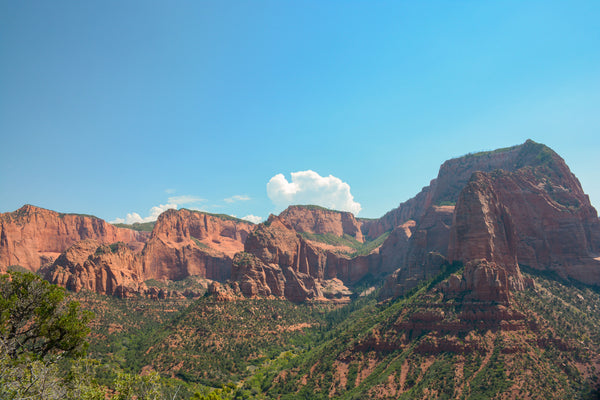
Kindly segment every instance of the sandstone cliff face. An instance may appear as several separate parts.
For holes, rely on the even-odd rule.
[[[453,222],[454,205],[474,172],[481,171],[492,171],[499,169],[514,171],[527,165],[538,165],[542,162],[539,156],[548,148],[532,141],[528,141],[521,145],[495,151],[468,155],[447,161],[441,166],[437,177],[415,197],[403,203],[396,209],[389,212],[380,219],[362,225],[364,236],[371,237],[391,229],[397,229],[398,225],[410,220],[415,221],[414,233],[405,247],[395,254],[392,262],[397,266],[401,266],[387,282],[382,293],[386,295],[392,293],[399,295],[414,287],[421,280],[436,274],[448,255],[450,228]],[[383,243],[379,253],[391,253],[386,248],[389,243]],[[390,269],[390,264],[381,259],[381,267]],[[478,253],[476,258],[481,258],[485,256]],[[474,259],[469,256],[464,259]]]
[[[353,237],[360,242],[364,241],[361,229],[361,223],[356,219],[352,213],[330,210],[321,207],[313,206],[290,206],[278,216],[286,221],[295,231],[317,234],[332,234],[339,237],[346,235]]]
[[[322,297],[322,293],[316,284],[317,280],[324,278],[327,259],[326,254],[321,250],[309,244],[282,218],[271,216],[266,224],[261,224],[247,239],[245,245],[245,252],[236,256],[232,274],[232,279],[239,282],[240,289],[245,296],[269,296],[284,297],[292,301],[300,302],[309,299]]]
[[[398,208],[390,211],[379,219],[363,221],[361,227],[363,235],[373,239],[378,237],[386,232],[394,229],[400,225],[410,220],[417,220],[420,216],[424,214],[426,209],[430,207],[432,203],[432,189],[435,185],[435,180],[432,180],[429,186],[423,188],[421,192],[414,197],[401,204]]]
[[[420,222],[421,218],[431,206],[448,205],[456,203],[460,193],[469,181],[473,173],[478,171],[489,172],[500,169],[508,172],[517,170],[526,166],[535,166],[546,161],[548,157],[558,156],[551,150],[545,146],[528,139],[524,144],[498,150],[467,155],[444,162],[440,168],[437,178],[432,180],[429,185],[413,198],[399,205],[399,207],[385,214],[382,218],[364,223],[362,227],[363,233],[367,236],[374,238],[385,232],[394,228],[410,219]]]
[[[182,209],[183,210],[169,210],[160,215],[152,232],[151,236],[142,253],[144,278],[179,280],[189,276],[194,275],[214,280],[224,281],[230,277],[232,259],[234,254],[244,249],[244,242],[255,226],[251,223],[231,218],[224,218],[199,212]]]
[[[494,302],[508,305],[509,301],[511,297],[510,292],[511,288],[510,277],[514,272],[509,271],[504,267],[495,263],[482,259],[468,262],[465,266],[463,274],[461,278],[456,275],[451,275],[450,278],[441,284],[440,288],[447,298],[453,298],[460,297],[465,301],[473,301]]]
[[[140,250],[148,238],[148,233],[115,227],[96,217],[71,214],[63,214],[29,205],[27,205],[14,212],[0,214],[0,269],[12,265],[19,265],[35,272],[43,265],[51,262],[70,246],[81,240],[92,239],[102,243],[108,243],[123,242],[133,249]]]
[[[143,293],[146,288],[143,282],[141,267],[141,261],[137,255],[123,243],[117,243],[110,245],[103,245],[97,241],[88,239],[76,243],[59,256],[53,264],[42,268],[41,273],[44,279],[73,291],[78,292],[83,289],[103,294],[125,297],[135,294]]]
[[[5,271],[8,265],[18,264],[35,271],[43,264],[47,264],[42,272],[46,279],[74,291],[85,289],[104,294],[123,296],[144,292],[145,288],[143,282],[149,279],[164,279],[179,280],[192,275],[210,279],[224,281],[230,277],[232,257],[237,252],[243,250],[243,242],[254,228],[253,224],[232,218],[222,217],[186,210],[169,210],[160,216],[151,234],[115,227],[97,218],[84,216],[62,214],[29,206],[25,206],[17,212],[2,214],[0,220],[0,271]]]
[[[242,294],[249,297],[260,296],[268,296],[283,297],[295,302],[300,302],[311,299],[338,298],[349,295],[347,289],[342,282],[349,282],[363,277],[369,269],[369,263],[366,257],[358,257],[353,260],[343,256],[324,250],[304,239],[282,218],[271,215],[267,222],[259,225],[246,241],[245,252],[237,254],[233,262],[232,280],[237,283]]]
[[[403,260],[401,268],[388,278],[381,293],[385,296],[395,296],[405,293],[421,280],[436,274],[446,260],[467,262],[471,260],[485,259],[506,269],[511,289],[521,289],[525,285],[518,264],[534,268],[550,270],[564,277],[591,284],[598,284],[600,277],[598,238],[600,234],[599,222],[596,212],[583,192],[580,183],[557,154],[543,145],[528,141],[522,145],[499,151],[471,155],[448,161],[442,165],[438,178],[420,194],[428,206],[416,220],[414,231],[406,246],[397,253],[395,261]],[[450,206],[436,206],[432,204],[457,201],[455,211],[450,214]],[[386,253],[385,242],[379,253]],[[481,172],[494,168],[503,168],[490,172]],[[407,210],[403,204],[397,211]],[[414,206],[411,212],[418,212]]]
[[[460,194],[456,209],[449,250],[450,259],[462,261],[480,259],[485,259],[513,269],[517,267],[516,247],[517,235],[511,214],[502,202],[493,186],[493,179],[487,174],[478,172],[473,175],[473,179]]]
[[[600,250],[600,224],[596,212],[583,192],[579,183],[559,157],[555,155],[547,165],[525,168],[513,173],[498,171],[491,174],[477,173],[460,196],[451,236],[450,257],[455,260],[466,260],[482,258],[510,268],[508,272],[516,271],[515,266],[522,264],[536,269],[553,271],[565,278],[572,278],[588,284],[600,285],[600,261],[596,259]]]

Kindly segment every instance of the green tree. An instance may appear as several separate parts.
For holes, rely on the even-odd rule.
[[[0,276],[0,399],[32,399],[41,400],[70,399],[103,400],[105,395],[97,385],[82,379],[66,381],[57,364],[62,355],[79,355],[83,353],[87,344],[86,337],[89,332],[87,325],[92,315],[88,312],[81,310],[78,303],[67,299],[65,290],[50,284],[34,274],[14,271],[10,271],[5,275]]]
[[[37,274],[10,271],[0,277],[0,341],[7,356],[14,360],[25,353],[41,359],[52,353],[59,354],[79,355],[83,353],[87,345],[86,338],[89,332],[88,323],[93,315],[89,312],[81,309],[78,302],[66,300],[66,290],[42,280]]]

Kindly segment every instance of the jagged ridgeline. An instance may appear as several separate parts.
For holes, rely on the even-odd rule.
[[[220,396],[273,398],[590,398],[598,384],[598,292],[600,284],[600,220],[578,181],[560,156],[544,145],[529,140],[523,144],[493,151],[476,153],[449,160],[441,166],[437,178],[414,197],[377,219],[360,219],[349,213],[316,206],[293,205],[259,225],[222,215],[182,209],[165,211],[154,224],[113,226],[93,216],[57,213],[31,206],[0,215],[0,270],[24,268],[72,291],[97,314],[92,337],[92,355],[136,373],[153,369],[198,388],[231,384]]]

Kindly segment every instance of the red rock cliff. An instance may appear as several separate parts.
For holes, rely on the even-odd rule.
[[[465,261],[482,258],[505,267],[521,264],[535,269],[552,271],[566,278],[572,278],[588,284],[600,285],[600,261],[597,257],[600,252],[600,221],[579,183],[560,157],[552,153],[545,164],[534,167],[526,167],[514,172],[498,171],[490,174],[476,173],[459,199],[450,241],[450,258]]]
[[[400,204],[398,208],[390,211],[379,219],[366,222],[362,225],[363,235],[374,238],[394,228],[410,219],[420,222],[421,218],[432,205],[451,205],[455,204],[461,191],[469,181],[473,173],[478,171],[489,172],[499,169],[506,171],[515,171],[525,166],[532,166],[539,165],[550,152],[555,153],[545,146],[528,139],[524,144],[492,151],[470,154],[446,161],[441,165],[437,178],[432,180],[429,186],[423,188],[419,194],[405,202]]]
[[[339,237],[346,235],[353,237],[360,242],[364,241],[361,229],[361,223],[356,219],[352,213],[330,210],[316,206],[290,206],[278,216],[286,221],[292,228],[298,232],[303,232],[317,234],[332,234]]]
[[[427,208],[417,217],[413,235],[402,249],[405,254],[396,254],[395,261],[402,260],[401,267],[386,281],[384,293],[397,295],[405,292],[421,280],[436,274],[443,260],[436,258],[436,254],[453,260],[465,262],[483,259],[503,268],[508,275],[511,288],[518,289],[524,286],[518,263],[534,268],[551,270],[566,278],[573,278],[586,283],[597,284],[600,280],[599,258],[600,248],[600,223],[595,210],[582,190],[579,182],[559,156],[546,146],[528,140],[522,145],[496,151],[474,154],[448,161],[442,165],[437,179],[411,202],[420,197]],[[447,219],[451,214],[439,214],[434,204],[457,201],[452,220]],[[422,212],[417,206],[406,208],[405,204],[388,214],[401,215],[400,211]],[[386,253],[385,242],[379,253]]]
[[[346,257],[324,250],[304,239],[281,217],[271,216],[267,222],[259,225],[248,238],[245,244],[245,252],[236,255],[233,265],[232,280],[237,282],[243,294],[248,297],[259,296],[269,296],[284,297],[292,301],[299,302],[309,299],[324,298],[324,288],[328,282],[337,278],[347,282],[359,279],[367,273],[368,261],[364,258],[350,259]]]
[[[169,210],[160,215],[153,230],[150,238],[142,253],[144,275],[146,278],[179,280],[191,275],[195,275],[210,279],[223,281],[229,278],[231,273],[231,262],[234,254],[243,250],[245,240],[255,227],[252,223],[224,216],[219,216],[183,209],[181,210]]]
[[[102,245],[96,241],[87,239],[76,243],[59,256],[53,264],[44,268],[40,271],[45,279],[52,283],[65,287],[70,290],[77,292],[84,289],[103,294],[125,297],[145,291],[144,279],[141,268],[142,263],[139,254],[135,254],[124,243],[117,243],[109,245]]]
[[[92,239],[102,243],[124,242],[133,249],[141,249],[149,235],[144,232],[139,232],[123,228],[118,228],[96,217],[73,214],[64,214],[32,206],[26,205],[16,211],[0,214],[0,269],[12,265],[19,265],[35,272],[43,265],[51,262],[70,246],[81,240]]]

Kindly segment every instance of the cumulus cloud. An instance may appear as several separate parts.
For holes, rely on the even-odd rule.
[[[125,218],[117,218],[110,223],[124,223],[128,224],[149,222],[156,221],[159,215],[163,212],[169,209],[177,209],[177,204],[166,204],[152,207],[149,211],[149,215],[146,217],[141,217],[141,215],[135,212],[128,213]]]
[[[267,184],[267,195],[278,208],[284,208],[292,204],[314,204],[333,209],[344,211],[349,211],[357,215],[362,209],[360,203],[354,201],[349,185],[333,175],[323,177],[311,170],[305,171],[291,172],[291,181],[288,181],[283,174],[278,174],[272,177]]]
[[[206,200],[196,196],[186,195],[177,196],[169,197],[167,204],[152,207],[149,211],[149,215],[143,218],[139,213],[135,212],[128,213],[125,218],[117,218],[110,223],[124,223],[128,224],[149,222],[156,221],[161,213],[169,209],[177,209],[179,206],[189,204],[195,204]]]
[[[261,222],[262,222],[263,218],[258,216],[252,215],[251,214],[243,217],[241,219],[257,224]]]
[[[228,203],[233,203],[237,201],[247,201],[252,199],[249,196],[245,195],[235,195],[225,199],[223,200]]]

